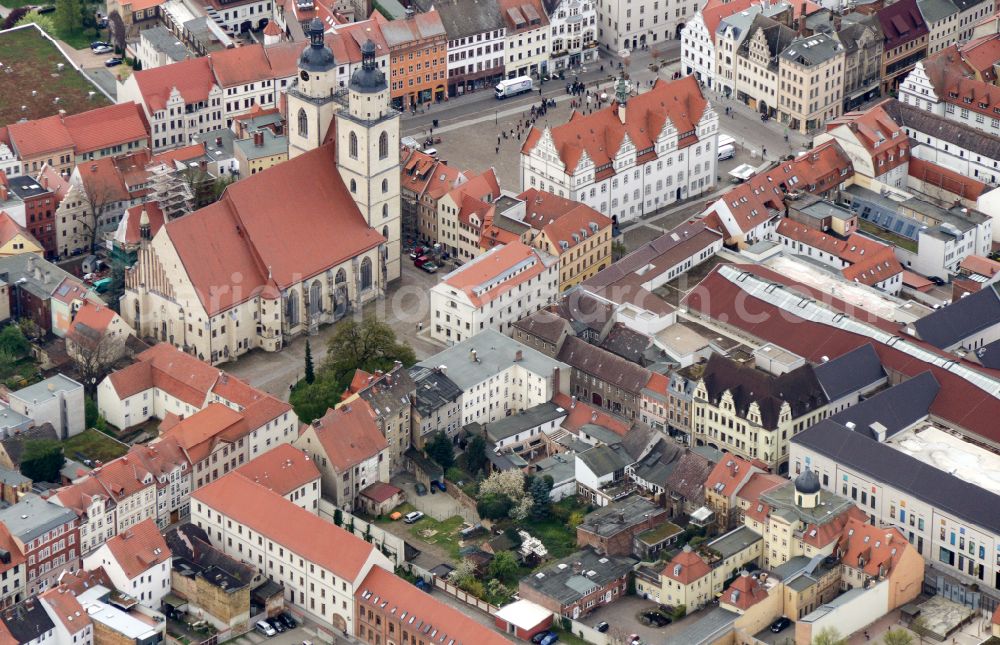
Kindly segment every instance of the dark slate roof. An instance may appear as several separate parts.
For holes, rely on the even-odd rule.
[[[928,34],[928,28],[917,6],[916,0],[900,0],[890,5],[887,5],[875,14],[885,37],[884,48],[890,50],[903,43],[917,39]]]
[[[14,465],[19,467],[21,456],[23,453],[25,442],[30,440],[43,439],[59,440],[59,435],[50,423],[44,423],[20,433],[12,435],[1,440],[0,443]]]
[[[602,507],[588,514],[578,528],[590,533],[605,537],[610,537],[646,521],[650,515],[664,514],[667,510],[638,495],[630,496]]]
[[[639,394],[650,379],[650,372],[639,365],[575,337],[567,337],[557,359],[582,372],[600,379],[629,393]]]
[[[794,419],[825,405],[828,401],[812,366],[807,364],[778,376],[739,363],[719,354],[713,354],[707,362],[703,377],[709,399],[715,406],[725,391],[729,391],[733,397],[737,414],[744,419],[751,403],[756,401],[759,407],[763,428],[776,429],[782,404],[788,401]]]
[[[873,424],[879,423],[886,428],[886,439],[890,437],[928,416],[932,404],[940,388],[939,384],[931,372],[927,371],[879,393],[830,417],[833,421],[846,425],[853,422],[856,431],[874,439],[876,434],[870,429]]]
[[[503,28],[504,22],[500,13],[499,3],[493,0],[415,0],[414,6],[425,12],[435,8],[440,16],[449,40],[453,40]]]
[[[685,449],[681,446],[673,442],[660,439],[645,457],[632,468],[636,477],[663,486],[676,467]]]
[[[992,369],[1000,369],[1000,339],[977,349],[975,352],[976,357],[983,366]]]
[[[821,33],[797,38],[781,55],[787,59],[801,65],[808,66],[823,64],[845,50],[840,42],[829,35]]]
[[[482,424],[481,427],[488,441],[497,442],[551,421],[566,417],[567,411],[551,402],[546,402],[520,412],[503,417],[496,421]]]
[[[414,366],[409,370],[409,374],[415,385],[415,407],[419,413],[425,416],[442,407],[459,399],[462,395],[462,390],[447,376],[436,368]]]
[[[568,321],[556,313],[548,310],[542,309],[525,316],[513,324],[515,328],[551,344],[557,344],[565,330],[568,334],[570,325]]]
[[[981,527],[993,533],[1000,533],[1000,496],[990,492],[864,435],[853,431],[831,418],[823,421],[792,437],[792,442],[829,458],[846,468],[901,491],[973,525]]]
[[[415,393],[416,386],[406,369],[400,366],[385,374],[380,378],[374,381],[359,392],[359,396],[369,403],[378,417],[385,415],[392,417],[398,414],[399,410],[410,405],[411,395]]]
[[[209,583],[227,592],[246,588],[252,583],[256,573],[254,568],[231,557],[211,545],[209,537],[205,531],[190,523],[184,523],[169,530],[164,534],[164,538],[173,555],[172,568],[179,575],[187,577],[199,575]]]
[[[17,643],[28,643],[39,638],[56,627],[45,610],[37,600],[31,599],[3,611],[2,616],[3,621],[10,633],[15,638]]]
[[[997,285],[992,285],[977,292],[973,293],[927,315],[913,323],[919,338],[940,349],[946,349],[959,344],[967,338],[1000,323],[1000,296],[997,291]]]
[[[886,378],[886,374],[882,367],[879,357],[871,344],[865,344],[834,359],[816,366],[814,372],[829,401],[835,401],[851,393],[865,390]]]
[[[521,579],[520,584],[533,588],[539,593],[558,602],[563,606],[571,604],[630,573],[636,561],[631,558],[612,556],[603,556],[590,548],[585,548]]]
[[[629,361],[638,364],[642,363],[644,351],[651,345],[651,338],[620,323],[615,323],[605,338],[600,344],[600,347]]]
[[[598,477],[603,476],[625,468],[635,462],[619,443],[613,446],[604,445],[593,448],[576,456]]]
[[[688,501],[699,503],[704,497],[704,484],[714,468],[714,463],[702,455],[692,451],[685,451],[678,461],[677,465],[667,479],[664,488],[671,493],[675,494]]]
[[[587,329],[601,333],[609,321],[613,318],[615,306],[603,300],[599,299],[579,288],[574,288],[566,292],[556,306],[556,311],[560,316],[569,321],[574,331],[578,334]]]
[[[769,17],[758,14],[754,19],[747,36],[740,45],[739,49],[741,55],[746,56],[749,50],[749,43],[755,36],[757,31],[763,31],[771,56],[769,68],[776,68],[778,64],[777,59],[778,55],[788,48],[797,36],[797,31]]]
[[[888,99],[880,104],[890,118],[902,128],[940,139],[945,142],[968,150],[989,159],[1000,159],[1000,138],[991,136],[983,136],[983,132],[963,123],[942,117],[927,111],[901,102],[896,99]],[[919,137],[913,137],[919,141]]]

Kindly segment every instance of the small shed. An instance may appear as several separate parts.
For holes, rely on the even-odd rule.
[[[494,616],[496,625],[507,634],[530,642],[533,636],[549,629],[553,622],[553,612],[531,601],[522,599],[500,608]]]

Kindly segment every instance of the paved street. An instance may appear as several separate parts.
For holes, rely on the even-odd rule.
[[[445,273],[428,274],[414,267],[408,256],[404,255],[401,260],[402,278],[389,287],[384,298],[366,305],[361,312],[355,312],[359,320],[372,316],[389,323],[395,330],[398,338],[407,342],[412,346],[419,361],[443,348],[430,338],[428,325],[429,319],[429,297],[427,291]],[[305,337],[298,337],[276,354],[256,350],[224,365],[223,369],[259,388],[283,399],[287,399],[290,386],[303,377],[304,365]],[[309,338],[315,363],[319,365],[325,359],[328,342],[337,328],[337,324],[321,327],[317,335]],[[425,325],[421,334],[415,333],[419,322]]]
[[[588,625],[593,626],[602,621],[608,622],[610,631],[620,630],[627,634],[639,634],[643,643],[652,644],[667,643],[672,635],[679,633],[701,617],[702,612],[696,612],[687,616],[679,621],[662,628],[658,628],[644,625],[637,618],[638,614],[643,611],[655,609],[658,605],[653,601],[644,599],[638,596],[625,596],[611,604],[599,607],[592,613],[581,621]]]

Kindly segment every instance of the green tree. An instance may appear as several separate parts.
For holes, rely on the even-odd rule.
[[[891,629],[883,635],[882,642],[883,640],[884,645],[911,645],[914,639],[911,633],[904,629]]]
[[[509,551],[501,551],[494,556],[489,566],[489,574],[504,583],[512,580],[516,577],[518,570],[518,563],[513,553]]]
[[[477,502],[477,511],[481,518],[496,520],[506,519],[515,502],[508,497],[503,495],[492,494],[480,496]]]
[[[465,451],[466,466],[470,474],[474,476],[485,470],[488,464],[488,459],[486,453],[486,441],[481,435],[475,435],[468,444]]]
[[[336,526],[340,527],[343,523],[343,513],[341,509],[337,508],[334,512],[333,521]]]
[[[77,31],[82,27],[82,12],[79,0],[56,0],[55,23],[56,28],[59,34],[64,37]]]
[[[291,392],[289,400],[301,422],[310,423],[316,419],[321,417],[331,408],[340,402],[344,389],[333,379],[318,378],[314,383],[310,384],[303,382],[299,383]]]
[[[812,641],[813,645],[846,645],[847,639],[843,638],[835,628],[827,627],[820,631]]]
[[[30,345],[20,327],[12,324],[4,328],[0,335],[0,351],[8,354],[16,359],[24,357],[30,351]]]
[[[427,455],[441,466],[445,471],[454,464],[454,448],[451,441],[445,433],[438,431],[425,445],[425,451]]]
[[[315,380],[315,374],[310,342],[308,339],[306,340],[304,362],[305,362],[304,373],[304,377],[307,384],[312,384]]]
[[[39,14],[36,9],[26,14],[18,21],[17,26],[33,23],[50,35],[55,33],[55,25],[51,17],[48,15]]]
[[[99,410],[97,404],[93,398],[87,395],[84,402],[85,404],[85,425],[89,428],[95,425],[99,416]]]
[[[60,441],[49,439],[26,440],[21,459],[20,469],[22,474],[34,481],[59,482],[59,472],[65,461],[62,446]]]
[[[543,520],[549,517],[551,509],[551,501],[550,494],[552,487],[552,482],[551,477],[535,477],[532,481],[529,490],[532,500],[532,508],[531,513],[532,517],[538,520]]]
[[[329,342],[326,366],[338,380],[342,381],[345,389],[357,368],[373,373],[378,370],[389,371],[397,360],[408,368],[416,362],[415,354],[410,346],[397,340],[395,333],[389,325],[370,316],[361,321],[352,320],[342,321],[339,328]]]

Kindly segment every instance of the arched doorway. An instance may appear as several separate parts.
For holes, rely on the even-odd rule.
[[[592,403],[599,407],[603,407],[603,402],[602,397],[596,392],[592,394]]]
[[[251,20],[246,20],[240,24],[239,31],[241,33],[246,33],[252,30],[253,24]]]
[[[335,630],[346,633],[347,626],[344,618],[339,614],[335,613],[331,620],[332,625]]]
[[[759,112],[763,115],[769,114],[768,113],[768,107],[765,101],[761,100],[758,102],[758,106]]]
[[[683,30],[685,25],[684,23],[679,23],[676,28],[675,31],[675,38],[677,39],[681,39]]]

